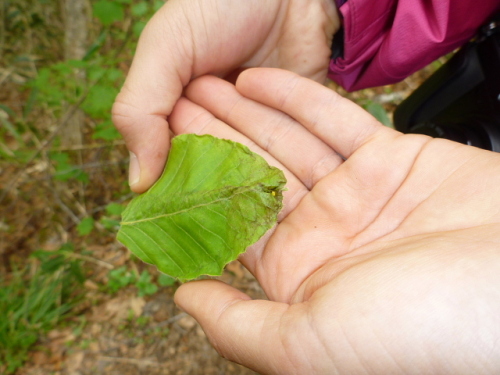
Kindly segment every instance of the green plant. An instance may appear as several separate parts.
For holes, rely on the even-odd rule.
[[[81,295],[77,286],[83,282],[84,278],[79,261],[68,257],[69,246],[65,246],[56,252],[38,251],[34,253],[32,259],[27,266],[18,269],[11,273],[8,278],[0,277],[0,372],[8,374],[12,373],[23,364],[27,357],[28,351],[44,333],[53,328],[70,314],[72,308],[80,299]]]
[[[0,126],[0,148],[0,157],[4,158],[8,160],[15,160],[16,156],[13,150],[10,149],[5,140],[11,137],[19,144],[21,145],[25,144],[22,138],[23,129],[19,126],[16,113],[12,109],[6,105],[0,103]]]
[[[371,114],[380,122],[386,126],[392,126],[392,122],[387,114],[387,112],[384,107],[380,104],[376,102],[374,102],[370,100],[362,107],[366,110]]]
[[[80,236],[84,236],[90,234],[94,227],[95,222],[93,218],[91,217],[84,217],[77,226],[77,230]]]
[[[126,266],[122,266],[112,270],[108,274],[107,288],[111,293],[115,293],[121,289],[131,285],[136,286],[138,295],[142,297],[143,296],[152,295],[158,291],[158,285],[165,287],[175,285],[175,280],[166,275],[160,274],[156,283],[148,270],[144,270],[139,274],[130,270]]]
[[[175,284],[176,280],[173,278],[169,276],[162,273],[160,273],[160,275],[158,277],[158,284],[163,287],[173,286]]]
[[[158,287],[152,280],[152,278],[150,274],[147,270],[143,270],[136,282],[136,286],[138,290],[138,295],[141,296],[151,295],[157,292],[158,288]]]
[[[34,100],[38,106],[57,117],[61,116],[65,109],[62,103],[77,105],[96,122],[93,133],[93,139],[114,140],[121,137],[112,124],[110,109],[117,94],[120,86],[124,79],[124,73],[115,67],[119,61],[112,55],[91,55],[88,60],[71,60],[60,62],[41,68],[39,74],[27,84],[31,90]]]
[[[71,164],[70,159],[70,155],[65,152],[56,152],[50,154],[50,159],[54,162],[55,168],[55,172],[54,179],[61,181],[66,181],[70,179],[74,179],[81,182],[85,183],[89,183],[89,175],[80,168]]]
[[[132,271],[128,270],[126,266],[122,266],[120,267],[109,271],[108,275],[108,279],[107,286],[110,292],[115,293],[121,289],[131,284],[136,280],[136,276],[134,275]]]
[[[119,227],[120,223],[119,218],[125,207],[123,205],[116,203],[111,203],[106,206],[106,214],[101,217],[99,221],[103,227],[111,231],[117,231]]]
[[[146,325],[150,323],[151,319],[151,317],[142,315],[143,316],[140,316],[135,319],[135,324],[137,327],[144,328]]]

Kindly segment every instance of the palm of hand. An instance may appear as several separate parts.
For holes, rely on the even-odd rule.
[[[499,307],[499,294],[493,286],[500,273],[497,248],[500,241],[499,186],[500,156],[446,141],[419,136],[401,135],[376,123],[374,119],[329,91],[285,73],[261,71],[261,80],[253,71],[238,83],[239,90],[246,96],[287,113],[306,128],[279,112],[243,98],[233,88],[208,78],[195,83],[188,91],[189,98],[207,109],[268,151],[268,158],[286,170],[289,182],[282,221],[270,237],[247,252],[241,260],[256,276],[271,300],[282,302],[246,301],[248,312],[238,302],[219,315],[217,330],[206,317],[192,310],[223,355],[267,373],[433,373],[454,373],[469,372],[487,363],[485,349],[500,332],[489,302]],[[174,131],[210,132],[248,143],[246,138],[187,101],[180,104],[172,118]],[[246,339],[252,349],[228,345],[223,323],[233,326],[236,316],[246,329]],[[182,287],[178,299],[183,306],[183,292],[199,287],[195,284]],[[219,93],[216,102],[207,92],[215,90]],[[498,329],[496,336],[483,327]],[[494,367],[483,366],[483,372]]]
[[[331,272],[333,277],[345,267],[385,253],[413,242],[429,242],[461,237],[463,241],[474,232],[491,231],[499,224],[500,216],[497,208],[500,204],[499,183],[500,169],[498,163],[499,156],[443,140],[432,140],[425,137],[410,135],[401,136],[388,132],[387,136],[376,138],[359,147],[344,163],[318,181],[311,190],[277,228],[260,261],[259,275],[271,277],[269,295],[276,299],[288,302],[297,299],[297,290],[304,288],[311,283],[316,287],[315,277],[325,278],[325,273]],[[290,269],[294,269],[295,283],[289,277]],[[273,248],[273,244],[280,244],[279,248]],[[288,250],[283,258],[283,248]],[[478,177],[477,170],[482,172]]]

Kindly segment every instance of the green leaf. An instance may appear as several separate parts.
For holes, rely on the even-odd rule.
[[[84,217],[77,226],[77,230],[80,236],[88,235],[93,229],[94,227],[94,219],[91,217]]]
[[[120,224],[121,223],[117,220],[111,219],[105,216],[102,216],[99,221],[103,226],[106,229],[110,230],[114,230],[118,228]]]
[[[156,265],[161,272],[184,281],[203,275],[220,275],[225,265],[236,258],[277,223],[277,216],[282,207],[282,193],[286,180],[282,171],[268,165],[264,159],[239,143],[204,135],[185,134],[174,138],[164,173],[149,191],[133,199],[123,213],[121,227],[117,238],[143,261]]]
[[[123,266],[116,269],[111,270],[108,274],[108,287],[110,291],[114,293],[123,288],[136,281],[136,276],[125,267],[127,266]]]
[[[384,107],[378,103],[370,101],[365,107],[366,110],[372,115],[380,122],[386,126],[392,126],[392,123]]]
[[[148,3],[144,2],[139,2],[141,3],[134,4],[131,8],[131,12],[133,16],[138,17],[144,16],[144,15],[148,13],[149,9]]]
[[[13,152],[16,159],[22,163],[25,163],[32,159],[36,153],[36,151],[34,150],[14,150]]]
[[[14,117],[16,116],[16,113],[11,108],[6,105],[0,103],[0,110],[1,110],[7,113],[9,116]]]
[[[7,145],[5,145],[1,140],[0,143],[0,159],[3,158],[7,159],[7,160],[15,158],[15,154],[11,151]]]
[[[171,286],[175,284],[175,279],[169,276],[162,273],[160,273],[160,274],[158,277],[158,284],[163,287]]]
[[[19,143],[23,144],[22,138],[20,134],[17,130],[15,126],[6,118],[3,117],[1,113],[0,114],[0,122],[3,126]]]
[[[124,207],[122,204],[116,203],[111,203],[106,206],[106,210],[110,215],[114,215],[118,216],[121,215],[124,209]]]
[[[136,37],[139,37],[146,25],[146,22],[142,21],[135,22],[132,28],[133,32]]]
[[[155,0],[154,5],[154,10],[155,12],[159,10],[165,3],[164,2],[159,0]]]
[[[113,22],[122,20],[124,17],[124,12],[122,4],[110,1],[102,0],[93,4],[93,12],[94,16],[100,20],[102,24],[106,26],[112,24]]]
[[[106,40],[108,36],[108,34],[106,30],[105,30],[101,32],[101,33],[96,39],[90,46],[82,59],[82,61],[86,61],[90,59],[102,46]]]
[[[152,282],[152,278],[148,271],[144,270],[137,281],[136,286],[138,290],[138,295],[142,297],[143,296],[151,295],[157,292],[158,290],[158,286]]]
[[[121,138],[121,136],[117,129],[114,127],[113,123],[109,120],[96,125],[92,137],[94,139],[101,139],[111,141],[116,140]]]
[[[56,172],[54,176],[55,179],[61,181],[66,181],[70,179],[75,179],[84,183],[88,183],[89,179],[88,175],[77,166],[70,164],[70,159],[68,154],[63,152],[59,153],[54,153],[50,154],[50,159],[56,161]]]
[[[96,118],[104,118],[108,115],[109,109],[112,105],[117,94],[118,94],[118,90],[114,87],[101,85],[94,85],[90,90],[86,99],[82,104],[82,109],[90,115]]]

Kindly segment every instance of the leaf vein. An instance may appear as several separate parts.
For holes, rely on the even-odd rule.
[[[191,206],[181,210],[164,214],[159,215],[137,220],[126,221],[122,221],[121,224],[123,226],[133,225],[138,223],[147,222],[163,218],[165,218],[188,212],[195,209],[202,208],[225,201],[232,200],[235,196],[240,195],[245,195],[251,191],[257,191],[258,189],[257,187],[249,186],[241,188],[240,191],[236,192],[230,196],[218,199],[212,201]]]
[[[121,235],[126,237],[135,245],[137,249],[135,250],[139,250],[140,253],[143,254],[144,258],[148,259],[152,264],[153,262],[147,254],[143,251],[138,243],[129,235],[124,231],[121,231]],[[143,259],[142,257],[141,259]]]
[[[183,228],[176,223],[172,218],[169,218],[174,226],[175,226],[180,230],[184,232],[187,236],[193,240],[193,242],[197,244],[202,251],[203,252],[212,260],[218,264],[218,263],[210,254],[203,245],[202,245]]]
[[[178,184],[179,188],[172,194],[177,194],[184,186],[187,179],[190,175],[192,170],[197,164],[200,159],[209,151],[208,147],[206,150],[199,155],[197,159],[191,162],[191,165],[189,169],[185,172],[185,176],[182,182]],[[180,162],[178,166],[178,170],[179,170],[183,169],[183,165],[185,157],[183,157],[182,161]],[[187,154],[187,150],[184,155],[184,156]]]
[[[178,162],[179,166],[175,171],[175,174],[171,177],[167,184],[161,189],[161,193],[159,194],[164,194],[165,192],[172,183],[176,178],[178,173],[182,168],[179,167],[182,166],[188,152],[188,148],[186,146],[184,149],[184,153],[179,163]]]
[[[172,240],[187,257],[191,259],[192,262],[196,264],[196,262],[194,258],[184,249],[184,247],[179,244],[175,239],[175,238],[170,235],[166,230],[156,223],[155,222],[151,222],[151,224],[155,225],[157,227],[168,237]]]
[[[193,187],[193,190],[197,190],[195,189],[202,184],[210,175],[211,177],[211,173],[207,171],[207,172],[203,178],[199,180],[197,184]],[[227,157],[221,159],[220,163],[218,164],[213,168],[212,167],[212,171],[218,169],[229,157],[229,155],[225,156]]]
[[[223,242],[227,249],[231,250],[232,248],[227,243],[224,239],[223,237],[212,231],[206,227],[198,220],[190,215],[192,218],[202,229],[218,238]],[[210,211],[215,212],[217,211],[210,210]]]
[[[133,228],[142,233],[147,237],[149,238],[151,242],[155,244],[160,250],[160,251],[168,257],[181,271],[182,272],[184,271],[182,267],[168,254],[159,243],[152,238],[152,237],[139,227],[133,227]]]

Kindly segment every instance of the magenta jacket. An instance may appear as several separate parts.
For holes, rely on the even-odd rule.
[[[500,0],[346,0],[336,0],[343,20],[344,36],[344,49],[343,56],[331,60],[329,77],[348,90],[355,90],[398,82],[440,57],[450,52],[467,42],[494,13],[500,10]]]

